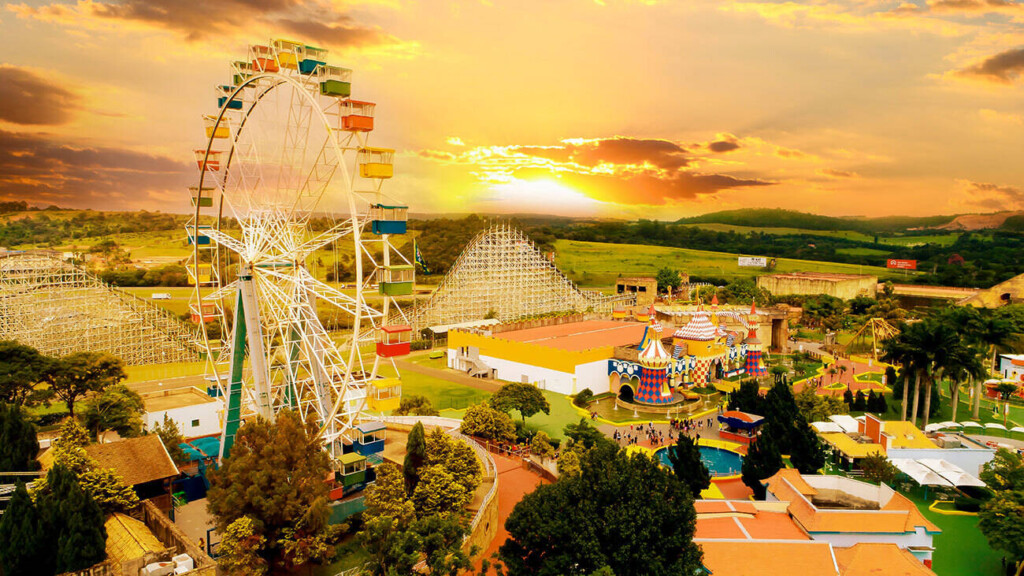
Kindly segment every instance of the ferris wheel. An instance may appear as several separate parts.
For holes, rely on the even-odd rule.
[[[392,177],[394,150],[367,146],[374,123],[375,103],[350,99],[352,70],[327,64],[327,50],[285,40],[273,40],[267,45],[250,46],[245,59],[231,63],[230,83],[216,87],[217,111],[204,117],[205,146],[195,150],[199,184],[190,188],[194,215],[186,227],[192,254],[187,266],[194,289],[190,307],[192,320],[202,325],[210,392],[225,398],[220,457],[228,457],[241,421],[256,414],[272,421],[279,410],[292,409],[317,420],[323,445],[334,457],[342,454],[352,427],[366,408],[382,412],[396,407],[401,389],[394,358],[409,352],[411,328],[395,298],[412,294],[415,268],[392,244],[392,236],[406,233],[408,207],[385,194],[382,184]]]

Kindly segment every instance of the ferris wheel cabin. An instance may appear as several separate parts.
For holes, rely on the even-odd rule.
[[[372,131],[374,127],[374,118],[375,103],[352,100],[345,100],[340,103],[340,108],[341,126],[343,130],[357,132]]]
[[[199,265],[197,266],[187,268],[188,272],[188,280],[190,285],[206,286],[211,285],[213,278],[213,273],[212,266],[208,265]]]
[[[395,150],[386,148],[363,147],[359,149],[357,157],[361,177],[366,178],[388,179],[393,176],[393,162]]]
[[[318,67],[325,66],[328,53],[328,50],[307,45],[302,47],[298,53],[299,54],[298,71],[302,74],[307,75],[311,75],[315,73]]]
[[[379,421],[370,421],[358,424],[355,428],[355,437],[353,444],[355,452],[363,456],[380,453],[384,450],[386,427],[384,423]]]
[[[205,303],[201,305],[193,304],[190,305],[190,318],[192,322],[199,324],[214,321],[217,317],[215,304],[210,303]]]
[[[215,172],[220,170],[222,151],[210,150],[208,154],[206,149],[198,149],[194,151],[198,168],[202,170]]]
[[[408,355],[410,353],[411,339],[411,326],[407,325],[394,325],[390,326],[384,326],[379,329],[377,334],[376,351],[377,355],[386,358]]]
[[[340,67],[324,65],[317,68],[318,81],[320,82],[320,95],[347,98],[351,95],[351,84],[352,70]]]
[[[372,386],[367,399],[367,403],[370,409],[377,412],[386,412],[395,410],[400,406],[401,392],[401,380],[398,378],[385,378],[372,381]]]
[[[298,70],[298,60],[299,62],[298,52],[303,46],[303,44],[287,40],[275,39],[272,44],[277,57],[277,61],[280,67],[293,70]]]
[[[249,52],[252,65],[255,72],[260,72],[275,73],[279,71],[279,67],[272,47],[261,45],[253,45],[249,47]]]
[[[373,234],[379,235],[386,234],[403,234],[407,233],[408,206],[392,206],[380,204],[375,204],[370,207],[371,230]]]
[[[230,127],[225,123],[218,124],[217,117],[210,115],[204,115],[203,120],[205,127],[207,138],[225,139],[230,137]]]
[[[210,238],[203,233],[203,230],[210,229],[210,225],[198,225],[195,234],[190,228],[188,232],[188,245],[208,245],[211,243]]]
[[[251,62],[239,61],[232,62],[232,82],[235,87],[241,86],[248,78],[252,77],[255,68]]]
[[[412,294],[413,284],[415,277],[415,271],[413,266],[409,265],[391,265],[379,269],[380,274],[379,291],[380,295],[395,296],[403,296]]]
[[[230,110],[241,110],[243,106],[243,103],[241,99],[231,97],[235,90],[235,86],[221,85],[217,89],[219,95],[217,101],[218,108],[226,108]]]
[[[208,187],[204,186],[201,191],[197,185],[189,187],[191,198],[191,202],[192,206],[207,207],[213,207],[213,199],[212,194],[215,189],[212,187]]]

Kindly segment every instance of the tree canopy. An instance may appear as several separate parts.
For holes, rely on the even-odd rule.
[[[21,344],[13,340],[2,340],[0,344],[0,402],[18,405],[29,403],[39,399],[35,387],[43,378],[50,364],[50,359],[40,353],[33,347]]]
[[[105,389],[96,397],[88,402],[83,415],[86,426],[94,436],[105,430],[113,430],[123,437],[135,437],[141,435],[143,430],[143,417],[145,410],[143,400],[139,394],[124,384],[115,384]]]
[[[770,477],[784,467],[784,463],[782,459],[778,448],[768,429],[763,429],[758,438],[751,442],[747,454],[742,461],[741,476],[743,483],[750,487],[757,499],[764,499],[766,490],[761,481]]]
[[[674,446],[668,448],[668,456],[673,468],[675,476],[686,485],[694,498],[700,497],[701,491],[709,487],[711,480],[710,472],[702,460],[700,452],[696,442],[687,436],[680,435]]]
[[[94,352],[76,352],[63,357],[52,362],[43,377],[53,393],[66,403],[72,418],[74,415],[74,406],[76,401],[88,394],[100,392],[126,378],[123,361],[109,354]]]
[[[39,470],[39,464],[36,457],[39,451],[39,446],[35,427],[28,419],[26,414],[18,405],[0,403],[0,471],[9,471],[14,472]]]
[[[512,382],[504,385],[490,398],[490,403],[493,408],[506,413],[513,409],[519,411],[523,422],[527,418],[539,412],[550,414],[550,406],[542,391],[532,384]]]
[[[464,414],[461,426],[461,433],[498,442],[512,442],[516,439],[515,425],[507,413],[495,409],[484,402],[468,407]]]
[[[644,454],[627,455],[613,444],[603,444],[583,453],[580,474],[560,477],[554,484],[540,486],[518,503],[506,522],[509,537],[499,551],[509,575],[586,575],[607,567],[617,576],[694,574],[701,565],[702,552],[692,540],[695,528],[695,512],[689,490],[672,473]]]

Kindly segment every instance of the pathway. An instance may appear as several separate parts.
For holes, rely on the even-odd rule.
[[[534,491],[538,486],[549,483],[543,477],[529,469],[524,469],[520,458],[512,458],[491,452],[498,471],[498,487],[496,497],[498,501],[498,529],[495,537],[487,548],[478,556],[475,568],[478,572],[484,559],[489,559],[493,564],[491,557],[508,538],[508,533],[505,527],[505,523],[517,503],[526,495]]]

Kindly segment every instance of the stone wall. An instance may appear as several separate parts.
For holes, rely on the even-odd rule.
[[[810,295],[825,294],[846,300],[861,295],[874,297],[878,281],[877,276],[861,275],[827,274],[777,274],[759,276],[757,280],[758,287],[765,289],[777,296],[792,295]]]

